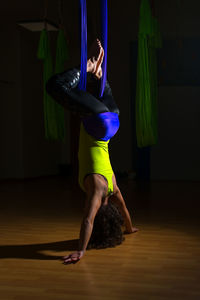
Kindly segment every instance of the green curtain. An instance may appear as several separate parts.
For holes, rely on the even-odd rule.
[[[37,57],[43,61],[43,95],[44,113],[45,135],[46,139],[56,140],[60,140],[64,141],[65,137],[65,128],[64,111],[61,105],[55,102],[47,93],[45,87],[47,80],[54,74],[53,69],[53,62],[51,54],[50,45],[48,37],[48,33],[46,29],[43,29],[41,33],[38,48]],[[67,47],[64,35],[63,30],[60,29],[58,33],[57,44],[56,58],[56,62],[55,73],[62,72],[64,65],[64,61],[68,58],[68,54]]]
[[[140,8],[139,34],[138,39],[138,51],[137,72],[136,95],[136,128],[137,144],[139,148],[153,145],[157,143],[158,134],[157,133],[157,71],[156,48],[161,47],[161,38],[160,34],[157,20],[152,15],[149,0],[142,0]]]
[[[64,71],[64,64],[65,62],[69,57],[68,47],[64,32],[64,30],[63,29],[59,29],[57,40],[56,51],[56,56],[55,73],[60,73]],[[57,116],[57,120],[58,131],[60,134],[62,140],[64,140],[65,136],[65,127],[64,114],[64,110],[62,106],[56,103],[57,105],[55,112]]]

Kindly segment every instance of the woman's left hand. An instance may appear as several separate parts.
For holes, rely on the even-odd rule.
[[[69,255],[63,257],[61,258],[65,261],[62,263],[67,264],[71,263],[76,262],[82,258],[84,254],[85,251],[77,251]]]
[[[135,227],[130,228],[132,229],[126,229],[124,232],[124,234],[129,234],[137,232],[139,229]]]

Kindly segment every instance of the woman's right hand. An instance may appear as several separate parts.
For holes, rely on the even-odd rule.
[[[68,264],[76,262],[80,260],[83,256],[85,251],[77,251],[61,258],[65,261],[62,263],[67,264]]]

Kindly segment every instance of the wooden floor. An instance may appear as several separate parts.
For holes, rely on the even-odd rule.
[[[151,184],[139,184],[133,181],[124,180],[120,185],[135,225],[139,227],[140,231],[132,235],[126,235],[124,243],[116,248],[100,250],[89,250],[77,264],[65,265],[60,261],[60,257],[76,250],[84,200],[83,193],[66,178],[53,177],[19,182],[0,182],[0,300],[45,300],[76,299],[80,300],[125,299],[143,300],[172,299],[200,299],[200,237],[199,232],[200,182],[151,182]]]

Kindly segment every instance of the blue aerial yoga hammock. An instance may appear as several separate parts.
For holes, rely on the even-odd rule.
[[[102,0],[101,3],[101,20],[102,44],[104,51],[104,57],[102,65],[102,77],[101,82],[100,97],[104,96],[103,95],[104,90],[107,78],[107,50],[108,32],[108,13],[107,4],[107,0]]]
[[[80,90],[86,90],[87,76],[87,11],[86,0],[79,0],[80,6],[80,24],[81,46],[81,72],[79,86],[78,86]],[[107,1],[107,0],[101,0],[101,39],[102,45],[104,49],[104,57],[102,65],[102,76],[101,80],[100,97],[100,99],[103,95],[104,90],[107,77],[107,40],[108,34],[107,30],[108,24]]]
[[[82,119],[84,127],[89,134],[99,140],[108,141],[117,131],[119,127],[119,121],[118,114],[114,112],[103,112],[105,113],[96,114]],[[81,90],[86,91],[87,75],[87,69],[86,71],[87,65],[87,15],[86,0],[80,0],[80,16],[81,50],[81,73],[80,80],[78,88]],[[99,97],[102,99],[107,79],[107,45],[108,29],[107,31],[108,23],[107,0],[101,0],[101,38],[102,44],[104,51],[104,57],[102,65],[102,75],[100,89]]]
[[[80,27],[81,49],[81,72],[80,79],[78,87],[81,91],[82,90],[86,91],[87,73],[87,11],[86,0],[80,0]]]

